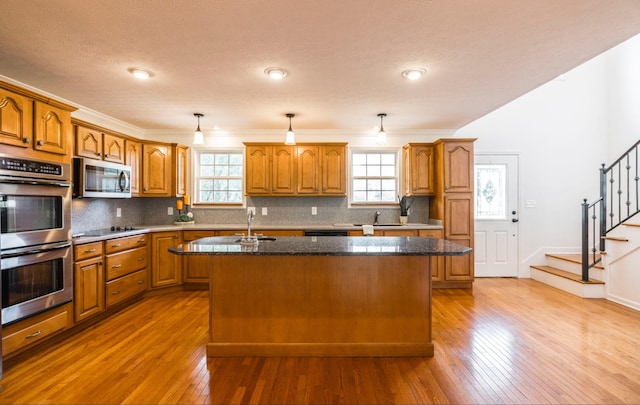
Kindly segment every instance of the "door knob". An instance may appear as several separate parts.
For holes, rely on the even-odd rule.
[[[513,218],[512,221],[514,223],[518,222],[520,221],[516,218]]]

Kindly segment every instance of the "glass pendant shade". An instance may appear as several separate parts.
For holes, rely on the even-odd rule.
[[[285,115],[289,118],[289,128],[286,134],[285,141],[284,143],[287,145],[295,145],[295,135],[293,130],[292,129],[291,120],[295,115],[296,114],[289,113]]]
[[[200,128],[200,118],[204,116],[203,114],[198,113],[194,113],[194,116],[196,116],[198,120],[198,123],[197,128],[194,134],[193,144],[196,145],[202,145],[204,142],[204,138],[203,133]]]

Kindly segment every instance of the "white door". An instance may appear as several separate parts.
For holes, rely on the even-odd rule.
[[[487,155],[481,154],[476,154],[474,167],[475,191],[474,205],[475,213],[475,240],[474,244],[475,272],[475,277],[518,277],[518,220],[519,216],[518,191],[518,155],[506,154]]]

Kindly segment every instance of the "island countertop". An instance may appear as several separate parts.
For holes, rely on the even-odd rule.
[[[285,237],[269,238],[262,240],[256,245],[240,245],[238,236],[205,237],[188,243],[180,244],[169,249],[173,253],[180,255],[236,255],[271,256],[275,255],[282,256],[360,256],[364,255],[371,256],[461,256],[471,252],[471,248],[441,239],[422,237],[330,236]]]

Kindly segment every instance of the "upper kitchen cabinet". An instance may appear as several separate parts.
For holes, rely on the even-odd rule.
[[[15,147],[11,151],[11,155],[60,161],[69,161],[72,142],[71,112],[76,108],[4,82],[0,82],[0,143]]]
[[[346,195],[346,143],[338,144],[323,144],[320,146],[321,162],[321,169],[322,188],[321,190],[323,195],[331,195],[342,196]]]
[[[140,179],[142,156],[142,143],[128,139],[125,139],[125,164],[131,167],[131,176],[130,180],[132,196],[139,196],[140,192]]]
[[[147,197],[171,197],[184,195],[186,190],[187,154],[188,147],[175,144],[154,143],[142,142],[142,167],[140,196]]]
[[[441,139],[435,142],[435,146],[437,149],[436,169],[441,176],[441,181],[440,186],[445,193],[458,192],[467,193],[473,191],[473,164],[474,160],[473,151],[473,143],[476,139]]]
[[[279,196],[289,195],[296,196],[346,195],[346,144],[299,144],[293,146],[271,143],[265,144],[246,143],[246,195]]]
[[[411,196],[427,196],[434,195],[436,190],[435,183],[435,154],[433,144],[420,144],[410,143],[403,147],[403,164],[404,194]]]
[[[295,160],[294,147],[280,144],[261,144],[245,143],[246,147],[245,155],[246,173],[246,177],[245,182],[247,195],[295,195]]]
[[[108,132],[101,128],[86,123],[80,124],[74,120],[76,137],[75,142],[76,147],[75,154],[79,156],[123,164],[125,163],[125,138],[114,133]]]

